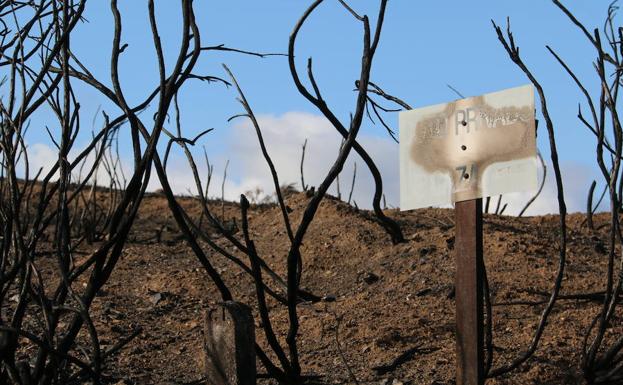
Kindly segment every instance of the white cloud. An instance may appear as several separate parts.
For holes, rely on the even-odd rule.
[[[44,178],[58,162],[59,155],[56,147],[43,143],[27,144],[29,172],[28,179],[34,178],[38,171],[42,169],[39,179]],[[77,182],[82,180],[90,170],[95,161],[95,152],[93,151],[86,156],[74,169],[72,173],[72,182]],[[108,185],[110,181],[110,177],[102,163],[93,175],[97,178],[98,185]],[[117,172],[121,177],[121,167],[127,178],[131,172],[131,162],[121,159],[117,167]],[[17,170],[19,178],[25,176],[25,160],[22,155]],[[72,162],[83,150],[83,148],[71,150],[69,154],[69,161]],[[49,180],[54,181],[58,179],[59,174],[58,171]],[[106,155],[110,163],[117,160],[112,160],[109,154]]]
[[[300,167],[301,146],[306,138],[308,141],[305,160],[305,182],[313,186],[319,184],[333,162],[338,151],[341,138],[327,120],[320,116],[307,113],[291,112],[280,116],[264,115],[258,117],[269,153],[275,164],[282,184],[294,182],[300,188]],[[259,187],[266,192],[272,192],[273,188],[268,169],[261,154],[255,133],[250,123],[242,121],[233,128],[226,144],[230,150],[232,173],[240,178],[240,183],[228,182],[225,196],[229,199],[237,199],[238,194]],[[386,136],[375,136],[360,134],[359,141],[373,158],[383,177],[384,189],[388,205],[397,207],[399,199],[398,145]],[[587,191],[594,177],[592,167],[567,160],[561,166],[563,177],[566,203],[569,212],[584,211]],[[357,176],[353,198],[360,207],[370,208],[374,192],[374,180],[364,163],[353,150],[340,177],[342,195],[343,199],[347,199],[352,178],[353,163],[357,162]],[[547,161],[547,179],[543,190],[524,215],[536,215],[558,212],[557,192],[552,164]],[[516,215],[535,192],[507,194],[503,198],[503,203],[509,203],[505,213],[511,215]],[[220,174],[212,190],[212,195],[220,195]],[[336,189],[334,184],[329,192],[335,195]],[[494,197],[491,204],[494,208],[498,197]],[[538,170],[541,179],[542,170]]]
[[[304,112],[289,112],[282,115],[259,115],[258,119],[267,149],[274,163],[282,185],[293,183],[300,190],[300,162],[303,142],[307,139],[304,172],[306,185],[318,186],[335,160],[340,146],[341,137],[324,117]],[[225,182],[225,199],[238,200],[240,194],[260,188],[265,194],[273,194],[274,188],[269,169],[262,155],[254,128],[249,121],[240,119],[230,130],[223,144],[223,155],[211,157],[212,164],[216,165],[209,192],[210,197],[220,197],[224,163],[229,159],[228,177]],[[399,199],[398,145],[388,137],[359,134],[359,141],[375,161],[383,177],[384,189],[388,205],[397,206]],[[591,166],[570,162],[563,162],[562,169],[568,212],[585,211],[586,195],[594,176]],[[360,207],[369,208],[374,194],[374,180],[364,163],[353,150],[340,176],[342,198],[346,200],[350,191],[353,169],[353,163],[357,162],[357,175],[353,198]],[[183,155],[179,152],[172,153],[167,170],[173,190],[179,194],[194,194],[196,190],[193,176]],[[535,215],[558,212],[557,193],[553,169],[548,161],[547,180],[542,193],[524,215]],[[37,142],[29,147],[31,169],[48,168],[58,159],[55,149]],[[525,193],[505,194],[503,202],[508,204],[505,214],[516,215],[535,193]],[[204,163],[202,154],[196,153],[197,166],[204,184],[207,176],[207,167]],[[161,188],[154,170],[150,183],[150,190]],[[98,181],[102,184],[109,182],[106,174],[102,168],[98,173]],[[128,177],[131,159],[123,160],[123,167]],[[491,210],[495,210],[497,196],[491,200]],[[596,200],[603,187],[602,182],[596,190]],[[337,195],[335,182],[329,192]],[[605,201],[600,208],[607,208]],[[93,163],[90,158],[86,164]]]
[[[267,149],[275,165],[281,184],[294,183],[300,190],[300,163],[303,143],[307,138],[307,145],[304,166],[305,183],[311,186],[316,186],[320,184],[336,159],[341,141],[341,137],[333,127],[324,117],[303,112],[289,112],[280,116],[264,115],[258,117]],[[238,194],[259,186],[265,192],[272,193],[274,189],[269,169],[261,153],[257,137],[253,128],[248,121],[240,121],[232,130],[226,144],[231,151],[232,173],[241,177],[240,183],[231,186],[231,190]],[[391,139],[360,134],[359,141],[375,160],[384,178],[386,197],[388,202],[398,202],[398,146]],[[357,173],[353,198],[360,207],[370,207],[374,190],[373,178],[362,160],[353,150],[340,176],[340,188],[343,199],[347,199],[352,181],[354,165],[357,162]],[[334,183],[329,191],[332,195],[337,195],[337,183]]]
[[[27,147],[27,149],[29,168],[29,177],[31,178],[35,176],[39,169],[42,169],[41,177],[45,175],[50,171],[54,164],[58,162],[58,151],[54,148],[42,143],[35,143]],[[20,172],[23,173],[25,168],[23,162],[20,162]]]

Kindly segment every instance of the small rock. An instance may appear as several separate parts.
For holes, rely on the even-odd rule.
[[[158,304],[161,300],[162,298],[162,294],[160,293],[156,293],[151,295],[150,294],[149,300],[154,306]]]
[[[379,280],[379,276],[373,273],[369,272],[364,275],[363,280],[366,283],[370,285],[378,281]]]
[[[430,293],[433,290],[430,288],[426,288],[417,292],[416,295],[418,297],[424,296]]]
[[[419,234],[415,234],[409,238],[408,239],[413,241],[416,242],[421,242],[423,239],[421,235]]]
[[[436,251],[436,247],[435,246],[431,246],[429,247],[425,247],[420,249],[419,252],[420,256],[423,257],[432,253]]]

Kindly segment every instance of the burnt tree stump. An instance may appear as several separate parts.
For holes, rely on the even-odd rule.
[[[250,308],[244,304],[232,301],[226,301],[208,310],[205,319],[204,332],[205,372],[207,384],[214,385],[256,385],[256,369],[254,320]]]

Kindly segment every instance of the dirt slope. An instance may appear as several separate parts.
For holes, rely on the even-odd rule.
[[[452,210],[429,209],[403,213],[388,209],[387,214],[401,221],[407,239],[406,243],[394,245],[366,211],[360,211],[334,199],[327,199],[322,205],[304,243],[304,287],[319,295],[335,296],[336,301],[300,305],[300,350],[304,373],[321,376],[326,384],[352,383],[336,342],[337,332],[344,358],[361,384],[378,384],[395,379],[407,384],[454,384],[454,301],[452,296],[454,231]],[[123,383],[202,383],[201,322],[204,309],[221,299],[192,253],[181,239],[168,215],[165,198],[155,195],[146,198],[133,237],[137,240],[129,244],[105,291],[94,304],[94,316],[101,330],[103,343],[112,344],[139,325],[144,331],[125,348],[110,359],[108,373]],[[546,299],[534,291],[549,291],[557,268],[559,242],[557,217],[512,218],[487,215],[485,219],[485,255],[494,304],[495,366],[513,358],[528,346],[544,305],[504,305],[514,301],[537,301]],[[581,384],[578,352],[584,330],[598,310],[597,302],[566,300],[557,305],[536,355],[512,374],[487,382],[491,384]],[[569,218],[568,261],[563,293],[603,291],[602,275],[606,267],[605,245],[608,229],[606,225],[591,233],[582,222],[583,217],[577,213]],[[288,243],[280,213],[275,206],[252,207],[250,218],[252,236],[261,254],[276,271],[283,274]],[[206,251],[239,301],[253,305],[253,285],[241,270],[206,247]],[[293,224],[299,223],[307,199],[304,194],[290,194],[287,198]],[[271,302],[271,315],[281,336],[286,332],[286,310]],[[387,373],[372,368],[389,364],[405,352],[417,348],[417,352],[402,364]],[[229,204],[224,208],[229,219],[239,215],[236,206]],[[146,240],[167,223],[160,242]],[[200,210],[190,198],[182,203],[198,216]],[[607,217],[600,215],[595,218],[598,227],[606,223]],[[214,211],[221,212],[220,203],[214,203]],[[263,333],[257,328],[263,346]]]

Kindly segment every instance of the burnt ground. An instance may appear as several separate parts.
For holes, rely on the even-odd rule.
[[[361,384],[391,383],[395,379],[406,384],[454,384],[454,300],[452,296],[454,229],[453,210],[428,209],[402,213],[391,209],[386,213],[401,222],[407,242],[395,246],[367,211],[359,210],[334,199],[326,199],[308,233],[303,246],[304,266],[303,286],[317,295],[335,297],[335,301],[301,305],[299,344],[304,374],[322,376],[322,382],[328,384],[353,384],[344,360]],[[220,300],[218,293],[193,254],[181,238],[169,214],[164,197],[154,194],[145,198],[132,238],[109,282],[92,307],[103,345],[111,346],[136,327],[142,327],[141,334],[108,360],[106,373],[116,382],[128,384],[202,384],[202,319],[206,309]],[[494,308],[494,367],[504,363],[528,347],[544,304],[512,304],[517,301],[541,302],[547,298],[537,293],[550,291],[558,262],[559,233],[557,216],[519,218],[485,215],[484,249]],[[582,384],[579,352],[584,332],[599,309],[599,302],[561,299],[553,311],[539,348],[533,358],[508,375],[490,380],[487,384]],[[604,289],[604,274],[607,264],[608,217],[603,213],[594,218],[598,230],[590,231],[584,223],[584,215],[574,214],[568,218],[568,260],[562,294],[594,292]],[[251,234],[261,255],[278,272],[283,274],[288,243],[280,212],[274,205],[252,206],[250,213]],[[204,249],[239,301],[253,306],[254,285],[245,273],[204,245]],[[287,309],[271,301],[270,313],[282,342],[287,329]],[[286,197],[294,225],[299,222],[308,198],[299,192]],[[415,354],[394,369],[384,373],[373,368],[389,364],[403,353],[415,349]],[[190,198],[180,198],[193,214],[199,215],[199,206]],[[226,204],[225,218],[239,216],[236,205]],[[216,241],[231,252],[236,252],[223,238]],[[160,243],[152,236],[162,227],[164,231]],[[260,344],[266,346],[263,332],[256,328]],[[221,204],[214,202],[214,211],[220,214]],[[620,333],[620,316],[614,332]],[[343,355],[338,352],[337,335]]]

